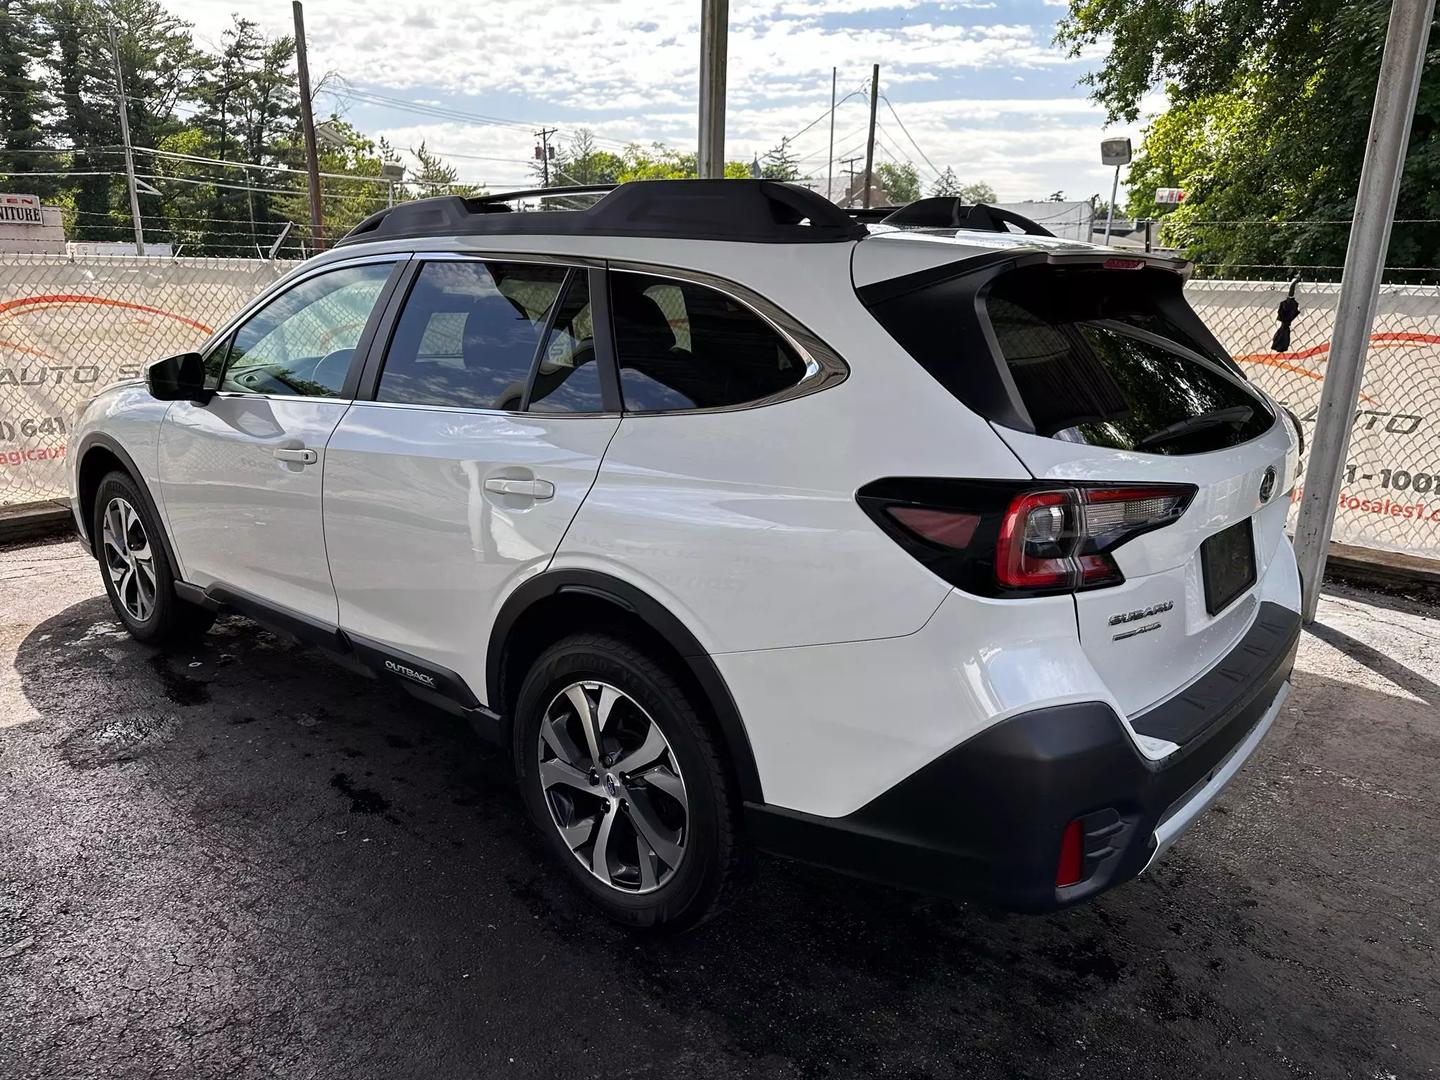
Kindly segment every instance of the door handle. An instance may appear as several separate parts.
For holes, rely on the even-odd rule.
[[[272,451],[274,457],[279,460],[305,465],[317,463],[318,454],[315,450],[309,449],[277,448]]]
[[[522,496],[540,500],[547,500],[554,496],[555,489],[553,484],[547,481],[535,479],[530,480],[499,478],[487,478],[484,482],[484,489],[491,494]]]

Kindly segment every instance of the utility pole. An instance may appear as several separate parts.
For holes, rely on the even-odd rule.
[[[699,74],[699,107],[697,173],[700,178],[724,178],[726,75],[728,44],[728,0],[702,0],[701,27],[701,52]]]
[[[857,156],[841,160],[841,164],[845,166],[848,174],[848,182],[846,190],[846,197],[844,201],[847,206],[853,198],[854,182],[857,172],[854,164],[862,159]]]
[[[832,66],[832,94],[830,114],[829,137],[829,150],[827,160],[827,199],[833,201],[834,132],[835,125],[837,68]]]
[[[110,32],[118,95],[119,116],[135,238],[136,255],[145,256],[145,248],[142,221],[139,204],[137,182],[132,151],[128,118],[128,100],[126,94],[116,28],[112,25]]]
[[[542,187],[550,187],[549,162],[553,156],[548,141],[549,137],[556,133],[557,129],[549,128],[544,128],[534,133],[534,137],[541,140],[541,145],[536,147],[536,156],[542,161]]]
[[[312,109],[306,42],[303,20],[303,9],[301,0],[293,0],[293,9],[300,104],[307,165],[312,242],[317,251],[324,248],[324,227],[321,200],[319,169]]]
[[[1295,537],[1302,587],[1302,616],[1306,623],[1314,621],[1343,473],[1383,272],[1436,0],[1393,0],[1337,305],[1334,333],[1320,400]]]
[[[873,65],[870,98],[870,114],[868,135],[865,159],[863,204],[863,209],[870,209],[873,171],[872,170],[877,116],[879,67],[878,63]]]

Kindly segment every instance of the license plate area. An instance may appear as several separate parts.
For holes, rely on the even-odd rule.
[[[1200,547],[1202,577],[1207,613],[1212,616],[1218,614],[1252,586],[1257,581],[1252,519],[1248,518],[1206,539]]]

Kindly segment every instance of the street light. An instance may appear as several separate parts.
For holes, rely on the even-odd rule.
[[[1114,214],[1115,201],[1118,196],[1118,186],[1121,168],[1132,161],[1132,143],[1127,136],[1101,140],[1101,160],[1103,165],[1113,165],[1115,169],[1111,200],[1108,209],[1104,243],[1110,243]]]

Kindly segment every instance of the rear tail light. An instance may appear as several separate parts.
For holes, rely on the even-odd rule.
[[[861,507],[901,546],[957,587],[988,596],[1026,596],[1058,594],[1119,584],[1124,580],[1111,552],[1139,534],[1170,524],[1182,515],[1197,491],[1192,485],[1019,484],[917,478],[881,480],[866,486],[856,495]]]

